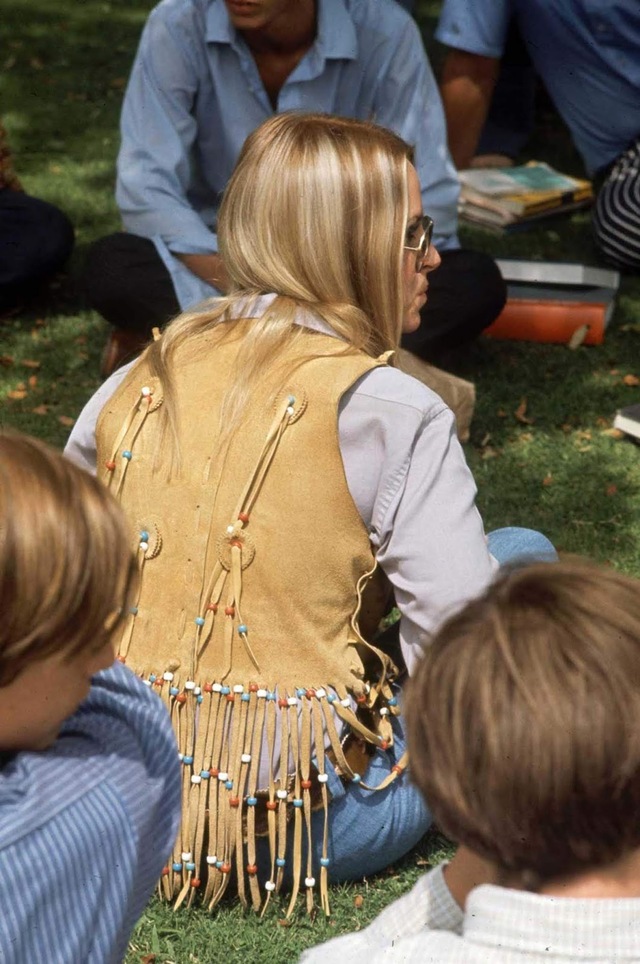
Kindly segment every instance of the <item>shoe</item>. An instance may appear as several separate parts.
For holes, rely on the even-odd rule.
[[[107,378],[116,370],[142,352],[149,342],[149,337],[136,332],[114,327],[110,332],[101,357],[100,373],[103,378]]]

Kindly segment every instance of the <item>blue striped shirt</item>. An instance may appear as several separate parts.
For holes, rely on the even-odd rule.
[[[0,956],[2,964],[99,964],[122,961],[132,928],[146,903],[170,851],[177,830],[180,807],[180,778],[176,745],[169,718],[159,699],[122,665],[118,664],[95,676],[89,697],[65,724],[56,744],[43,752],[21,752],[5,761],[0,771]]]

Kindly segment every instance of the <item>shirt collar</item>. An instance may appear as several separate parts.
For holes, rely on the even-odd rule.
[[[316,39],[311,50],[325,59],[357,59],[358,47],[356,29],[344,0],[318,0],[318,29]],[[214,0],[209,5],[206,16],[206,41],[213,43],[224,43],[232,45],[237,39],[238,35],[230,20],[223,0]]]
[[[243,315],[247,317],[259,317],[268,309],[277,297],[274,292],[256,296],[247,296],[246,300],[235,303],[230,312],[231,317],[237,318]],[[321,318],[311,311],[303,308],[298,308],[295,320],[296,324],[321,333],[335,337],[339,337],[337,333]]]
[[[637,960],[640,943],[640,899],[584,899],[539,895],[488,885],[484,885],[473,890],[467,900],[463,929],[465,939],[473,943],[498,948],[503,954],[510,949],[546,958],[565,957],[570,960],[577,960],[588,953],[589,959],[614,960]]]

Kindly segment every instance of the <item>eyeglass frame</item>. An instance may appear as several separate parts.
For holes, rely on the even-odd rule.
[[[427,258],[431,246],[434,228],[434,223],[432,218],[428,215],[423,215],[419,223],[422,227],[423,233],[417,246],[409,245],[402,245],[405,250],[417,252],[416,259],[416,272],[421,271]]]

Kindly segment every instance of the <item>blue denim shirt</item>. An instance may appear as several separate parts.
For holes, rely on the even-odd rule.
[[[516,16],[520,30],[534,65],[567,126],[590,174],[608,165],[640,134],[640,0],[445,0],[436,35],[438,40],[454,48],[489,57],[501,57],[510,18]]]
[[[248,134],[274,113],[249,48],[231,23],[223,0],[164,0],[151,13],[143,33],[124,100],[121,125],[122,145],[118,161],[117,199],[126,230],[152,239],[172,276],[178,299],[183,309],[217,292],[189,271],[172,253],[209,253],[217,250],[216,221],[221,197],[243,143]],[[417,169],[422,185],[424,207],[436,224],[435,244],[443,248],[456,247],[458,180],[447,150],[444,116],[438,90],[415,23],[393,0],[319,0],[316,40],[282,87],[275,112],[294,110],[325,112],[373,121],[392,129],[415,147]]]

